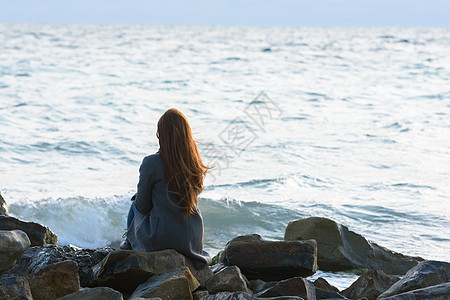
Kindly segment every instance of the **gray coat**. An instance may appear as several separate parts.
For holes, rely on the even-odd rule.
[[[137,213],[132,220],[127,235],[133,250],[148,252],[169,249],[174,249],[186,256],[191,258],[196,268],[200,268],[210,263],[211,259],[208,253],[203,250],[204,235],[203,232],[203,220],[200,212],[198,208],[196,213],[183,217],[183,212],[181,207],[177,205],[178,197],[172,193],[169,193],[165,178],[161,155],[157,153],[144,158],[139,170],[140,174],[135,201],[135,206]]]

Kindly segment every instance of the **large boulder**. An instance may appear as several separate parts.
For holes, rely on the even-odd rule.
[[[383,271],[388,274],[392,274],[403,275],[411,268],[415,266],[423,258],[406,256],[392,251],[380,246],[373,242],[366,239],[362,236],[350,230],[345,226],[330,219],[318,217],[312,217],[298,220],[289,223],[285,232],[285,240],[304,240],[313,239],[317,241],[318,247],[318,265],[321,270],[330,271],[342,271],[361,268],[369,268]]]
[[[106,287],[97,287],[93,288],[83,288],[76,292],[67,295],[57,299],[60,300],[84,300],[88,299],[103,300],[123,300],[123,297],[121,293],[110,288]]]
[[[69,245],[61,247],[54,245],[46,245],[42,247],[32,247],[25,251],[25,252],[14,267],[9,272],[24,276],[25,275],[38,273],[47,266],[54,263],[66,260],[72,260],[77,263],[79,270],[80,285],[84,287],[87,286],[91,279],[91,269],[106,257],[106,255],[115,249],[107,247],[96,249],[83,249]]]
[[[3,195],[1,191],[0,192],[0,215],[4,216],[8,216],[9,214],[8,207]]]
[[[21,230],[25,232],[28,236],[31,242],[31,247],[38,246],[42,246],[48,244],[57,244],[58,239],[56,234],[52,232],[49,228],[40,224],[32,222],[26,222],[13,217],[7,216],[0,216],[0,230]]]
[[[228,266],[217,273],[206,282],[206,288],[210,294],[214,294],[220,292],[228,291],[233,292],[241,291],[250,294],[252,294],[251,290],[248,288],[246,280],[241,273],[238,267],[234,266]]]
[[[316,288],[328,291],[339,293],[339,289],[332,285],[328,283],[328,281],[322,277],[320,277],[313,282],[313,283]]]
[[[38,273],[34,274],[30,274],[26,276],[28,282],[29,282],[32,294],[34,300],[38,300],[55,299],[77,291],[80,289],[80,285],[77,264],[73,261],[67,260],[69,261],[63,261],[52,264],[45,267]]]
[[[11,274],[7,274],[0,276],[0,299],[17,300],[33,300],[30,287],[28,282],[25,278]]]
[[[298,296],[308,300],[316,300],[316,289],[314,285],[306,279],[301,277],[294,277],[289,279],[283,280],[279,282],[274,286],[260,292],[255,296],[263,298],[283,296]]]
[[[436,285],[450,281],[450,263],[437,261],[423,261],[413,268],[409,270],[403,278],[395,283],[390,288],[380,295],[380,298],[384,298],[418,289],[420,289]]]
[[[193,298],[192,294],[200,285],[199,283],[186,266],[181,268],[164,274],[152,276],[144,283],[138,286],[129,299],[140,298],[149,298],[158,297],[162,299],[185,300],[192,300]]]
[[[8,270],[15,265],[16,262],[29,247],[31,243],[27,235],[23,231],[17,230],[8,231],[0,230],[0,274]]]
[[[367,298],[369,300],[375,299],[384,292],[388,289],[396,282],[400,279],[399,277],[385,274],[383,271],[379,271],[371,269],[367,272],[358,278],[351,286],[344,290],[343,290],[341,294],[348,298],[353,299]]]
[[[450,299],[450,282],[440,284],[420,289],[418,289],[384,298],[379,298],[385,300],[420,300],[424,299],[441,300],[446,300]]]
[[[186,266],[190,269],[194,276],[198,275],[198,278],[205,279],[207,273],[213,275],[211,271],[203,270],[198,270],[194,268],[193,264],[189,263],[187,258],[175,250],[170,249],[166,250],[153,252],[145,252],[122,250],[112,252],[105,257],[102,262],[93,267],[92,280],[89,285],[92,286],[107,286],[115,289],[121,292],[130,294],[141,284],[145,282],[153,275],[160,275]]]
[[[242,273],[249,279],[260,279],[269,281],[286,279],[291,277],[300,276],[306,277],[315,273],[317,269],[317,244],[314,240],[302,241],[265,241],[258,235],[253,235],[241,236],[234,239],[227,243],[224,253],[223,264],[230,266],[235,265],[239,267]]]

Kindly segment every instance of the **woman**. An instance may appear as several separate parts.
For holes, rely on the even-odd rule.
[[[167,249],[174,249],[186,256],[191,258],[196,268],[201,268],[210,263],[210,255],[203,250],[203,220],[197,204],[197,197],[203,189],[203,180],[208,169],[202,162],[199,152],[186,117],[177,109],[171,108],[164,113],[158,122],[157,136],[159,140],[160,149],[157,153],[144,158],[139,170],[140,174],[135,197],[129,212],[127,226],[127,239],[132,249],[145,252]],[[120,248],[126,248],[123,242]]]

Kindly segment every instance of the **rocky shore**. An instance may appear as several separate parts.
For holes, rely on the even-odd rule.
[[[286,229],[283,241],[266,241],[256,234],[237,237],[227,243],[226,248],[214,257],[212,266],[197,270],[187,257],[172,249],[148,253],[116,249],[109,247],[97,249],[83,249],[72,246],[57,246],[57,235],[43,225],[24,221],[10,216],[6,202],[0,192],[0,299],[158,299],[200,299],[204,300],[261,299],[283,300],[294,299],[314,300],[319,299],[450,299],[450,263],[426,260],[393,252],[368,240],[331,219],[313,217],[290,222]],[[307,279],[319,269],[326,271],[344,271],[361,268],[364,272],[348,289],[338,290],[321,277],[314,281]]]

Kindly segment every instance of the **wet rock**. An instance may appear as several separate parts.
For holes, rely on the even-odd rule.
[[[313,283],[315,287],[326,291],[330,291],[334,292],[339,293],[339,289],[333,286],[327,282],[325,278],[319,277],[321,278],[316,279]]]
[[[311,217],[290,222],[286,228],[285,235],[285,240],[304,240],[313,239],[317,241],[318,247],[318,264],[321,270],[334,271],[341,271],[360,268],[370,268],[383,271],[388,274],[404,275],[409,269],[424,259],[417,257],[412,257],[391,251],[372,242],[360,235],[351,231],[345,226],[330,219],[318,217]]]
[[[409,270],[403,278],[394,284],[386,291],[380,295],[380,298],[384,298],[414,290],[419,289],[425,288],[431,286],[438,285],[442,283],[450,281],[450,263],[437,261],[423,261],[413,268]]]
[[[32,294],[34,300],[38,300],[55,299],[77,291],[80,289],[80,285],[77,264],[73,261],[68,260],[52,264],[45,267],[36,274],[30,274],[26,276],[27,281],[29,282]]]
[[[11,274],[6,274],[0,277],[0,299],[19,300],[33,300],[30,287],[28,282],[25,278]]]
[[[1,191],[0,192],[0,215],[3,216],[8,216],[9,214],[8,207],[3,195]]]
[[[206,288],[210,294],[214,294],[220,292],[228,291],[233,292],[241,291],[249,294],[253,294],[248,287],[246,281],[242,275],[238,267],[234,266],[230,266],[225,268],[217,273],[211,278],[206,282]]]
[[[210,268],[214,275],[215,274],[221,270],[227,267],[226,265],[222,263],[217,263],[219,264],[216,264],[210,267]]]
[[[105,300],[123,300],[123,297],[121,293],[110,288],[106,287],[97,287],[95,288],[84,288],[79,291],[69,294],[61,298],[58,298],[58,300],[84,300],[88,299]]]
[[[0,274],[8,270],[15,265],[15,264],[25,251],[29,247],[31,243],[28,237],[24,232],[20,230],[16,230],[8,231],[0,230]]]
[[[279,282],[274,286],[260,292],[256,296],[262,298],[284,296],[298,296],[310,300],[316,299],[316,289],[314,285],[306,279],[301,277],[295,277],[289,279],[283,280]]]
[[[31,242],[31,247],[38,246],[42,246],[48,244],[57,244],[58,239],[56,234],[52,232],[49,228],[40,224],[32,222],[26,222],[13,217],[7,216],[0,216],[0,230],[21,230],[27,234]]]
[[[385,300],[420,300],[425,299],[442,300],[446,300],[450,299],[450,282],[440,284],[420,289],[418,289],[385,298],[378,298]]]
[[[375,299],[384,292],[388,289],[396,282],[399,280],[399,277],[388,275],[382,271],[374,270],[372,269],[367,272],[361,276],[349,287],[347,289],[343,290],[341,294],[348,298],[355,299],[366,298],[369,300]]]
[[[93,266],[97,264],[105,258],[109,252],[115,250],[109,247],[94,249],[83,249],[70,245],[61,247],[54,245],[46,245],[42,247],[34,247],[27,249],[9,273],[14,273],[20,275],[26,275],[40,272],[46,266],[54,263],[66,260],[72,260],[77,263],[79,270],[80,286],[86,287],[91,277],[90,273]]]
[[[134,299],[140,297],[144,298],[157,297],[163,299],[192,300],[193,298],[192,293],[201,285],[199,283],[190,271],[188,267],[183,267],[180,269],[159,275],[155,275],[151,277],[144,283],[138,286],[129,299]]]
[[[184,256],[175,250],[170,249],[166,250],[153,252],[145,252],[122,250],[112,252],[100,263],[93,267],[92,278],[89,286],[107,286],[124,293],[131,293],[135,290],[137,286],[145,282],[153,275],[160,275],[186,266],[189,267],[194,276],[198,276],[198,281],[206,281],[209,277],[213,275],[209,267],[199,270],[195,269],[192,263]]]
[[[240,236],[228,242],[224,252],[224,264],[230,266],[234,265],[238,266],[243,274],[249,279],[260,279],[268,281],[275,280],[280,280],[296,276],[309,276],[315,273],[317,268],[317,244],[314,240],[304,241],[264,241],[259,235],[255,235]]]

